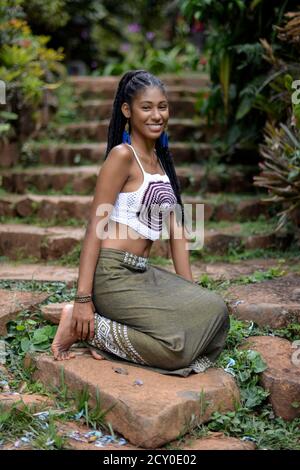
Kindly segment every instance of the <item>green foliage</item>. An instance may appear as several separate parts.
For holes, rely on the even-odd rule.
[[[21,314],[19,319],[10,323],[9,332],[6,339],[14,353],[20,356],[24,356],[28,352],[43,352],[49,349],[57,330],[57,325],[47,325],[40,327],[38,321],[28,317],[28,312],[25,311]]]
[[[90,406],[89,401],[91,397],[87,385],[82,390],[78,391],[75,395],[75,405],[78,411],[84,419],[86,425],[91,427],[95,429],[100,428],[106,429],[108,424],[106,422],[105,417],[110,410],[116,405],[114,404],[104,411],[102,408],[99,389],[96,390],[96,406]]]
[[[7,107],[6,111],[10,112],[10,117],[1,113],[0,124],[9,124],[14,129],[16,138],[21,139],[34,131],[35,126],[41,117],[40,108],[43,102],[45,91],[58,86],[57,82],[64,74],[64,70],[60,63],[63,58],[62,49],[55,50],[47,47],[50,37],[34,35],[26,19],[23,7],[23,1],[17,0],[0,0],[0,78],[5,82]],[[17,114],[18,119],[12,118],[13,114]]]
[[[65,442],[65,438],[59,435],[55,422],[55,418],[51,411],[46,413],[46,419],[42,418],[40,414],[35,414],[33,408],[23,405],[21,409],[17,409],[17,403],[9,410],[0,409],[0,440],[7,443],[14,443],[16,439],[25,440],[22,442],[30,443],[30,447],[34,449],[48,450],[63,449]]]
[[[242,284],[247,284],[261,282],[265,280],[268,280],[283,276],[283,275],[287,273],[279,266],[275,266],[270,268],[266,271],[256,271],[252,274],[247,276],[244,276],[236,280],[237,283]]]
[[[259,374],[265,370],[267,366],[261,358],[258,352],[250,350],[238,350],[234,350],[229,352],[223,352],[218,361],[218,365],[234,375],[237,381],[241,391],[241,406],[250,409],[254,408],[261,404],[268,397],[269,392],[265,391],[262,387],[258,385],[259,378]]]
[[[206,51],[208,56],[210,73],[212,85],[209,93],[200,93],[197,103],[197,108],[199,112],[207,117],[209,124],[218,122],[220,126],[217,132],[220,140],[220,153],[229,155],[240,152],[257,150],[262,137],[261,131],[267,118],[272,116],[277,119],[285,113],[285,107],[280,100],[276,99],[276,92],[280,96],[272,78],[281,82],[288,68],[266,61],[266,48],[270,47],[282,54],[288,54],[290,63],[297,60],[296,48],[282,43],[277,39],[275,27],[282,22],[283,15],[287,10],[297,6],[297,1],[286,2],[276,0],[270,5],[266,0],[250,1],[233,0],[224,2],[220,0],[213,1],[207,0],[186,0],[181,3],[181,11],[186,18],[190,19],[194,16],[204,22],[207,34]]]
[[[291,422],[287,422],[280,418],[275,417],[272,407],[265,402],[270,393],[259,386],[260,374],[266,369],[266,365],[258,352],[248,349],[237,349],[249,335],[267,333],[254,327],[253,322],[249,327],[246,322],[239,321],[231,317],[231,324],[225,350],[220,355],[216,365],[223,368],[235,377],[240,390],[241,402],[236,404],[235,410],[224,413],[214,412],[211,417],[210,422],[206,425],[202,425],[200,430],[201,436],[209,431],[222,432],[226,435],[246,440],[254,441],[258,449],[300,449],[300,419],[295,419]],[[195,429],[196,435],[199,430]]]
[[[54,30],[60,27],[64,27],[70,18],[69,14],[66,10],[66,0],[51,0],[51,2],[46,2],[43,0],[26,0],[26,2],[23,1],[23,7],[30,22],[36,24],[45,26],[50,29]]]
[[[171,72],[177,72],[187,70],[197,70],[199,66],[199,52],[190,40],[190,27],[180,14],[178,2],[170,2],[166,0],[159,2],[150,2],[146,0],[129,0],[125,3],[117,3],[110,0],[75,0],[54,0],[49,8],[42,0],[29,0],[24,6],[28,21],[35,31],[43,30],[48,35],[53,34],[51,44],[56,47],[60,46],[64,47],[66,60],[71,69],[73,60],[87,66],[87,72],[91,72],[96,75],[120,75],[129,69],[144,68],[154,73]]]
[[[131,45],[130,51],[126,52],[122,60],[111,60],[101,71],[101,75],[120,75],[131,69],[138,69],[142,68],[148,70],[153,74],[170,73],[179,73],[188,70],[197,71],[199,63],[199,53],[196,47],[192,44],[188,43],[184,46],[177,46],[172,47],[167,50],[163,49],[155,48],[147,42],[146,45],[141,37],[141,44]],[[99,75],[96,71],[93,75]]]
[[[273,334],[276,336],[282,337],[289,340],[289,341],[293,341],[300,340],[300,324],[298,323],[290,323],[285,327],[280,329],[274,330],[273,329]]]
[[[273,450],[300,450],[300,425],[300,419],[296,419],[288,423],[282,419],[274,416],[271,406],[265,406],[261,411],[254,414],[249,412],[248,408],[241,408],[236,411],[229,412],[222,414],[218,412],[213,413],[211,422],[207,425],[207,429],[211,431],[222,431],[226,435],[241,438],[245,440],[254,441],[258,449]]]
[[[265,128],[265,143],[260,146],[260,150],[264,160],[260,165],[261,175],[254,177],[255,185],[262,187],[267,188],[269,192],[269,196],[263,200],[282,204],[283,210],[277,215],[280,215],[277,226],[277,230],[281,229],[290,221],[294,221],[296,225],[300,226],[300,130],[296,129],[292,130],[285,125],[281,123],[280,128],[274,127],[269,121]]]
[[[12,124],[18,117],[19,116],[15,113],[10,112],[6,111],[0,111],[0,140],[7,142],[12,139],[15,135],[14,129]]]
[[[95,25],[92,31],[92,36],[96,44],[99,66],[95,74],[107,75],[108,74],[119,75],[130,69],[144,68],[155,74],[170,72],[177,73],[186,70],[197,70],[199,66],[199,51],[189,40],[189,27],[181,17],[176,17],[179,9],[175,1],[173,5],[166,1],[149,3],[145,0],[126,3],[126,12],[118,4],[118,9],[113,11],[114,15],[107,16],[103,22]],[[108,2],[103,2],[107,13],[108,9]],[[167,27],[172,28],[172,36],[167,31]]]

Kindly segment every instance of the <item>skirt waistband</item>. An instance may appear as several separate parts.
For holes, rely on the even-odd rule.
[[[134,267],[135,269],[139,269],[143,270],[147,269],[149,261],[149,257],[145,257],[139,256],[130,252],[113,248],[108,248],[102,247],[104,248],[100,248],[99,259],[109,258],[118,260],[124,264],[128,266]]]

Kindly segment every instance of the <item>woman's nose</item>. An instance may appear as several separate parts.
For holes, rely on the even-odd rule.
[[[160,119],[161,115],[160,111],[158,109],[154,109],[153,113],[152,118]]]

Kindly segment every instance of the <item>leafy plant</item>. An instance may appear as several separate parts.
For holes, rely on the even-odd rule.
[[[290,217],[294,220],[293,215],[300,211],[300,134],[298,130],[294,129],[293,131],[285,125],[281,123],[280,127],[274,127],[271,123],[267,123],[265,129],[265,143],[260,146],[261,154],[265,160],[260,163],[261,175],[254,177],[255,185],[261,187],[268,188],[270,196],[263,200],[270,202],[282,203],[284,209],[277,215],[280,215],[277,227],[277,231],[284,226]],[[298,222],[300,225],[300,216]]]
[[[75,395],[75,404],[79,413],[81,414],[84,419],[87,426],[90,426],[95,429],[100,427],[101,428],[107,428],[108,423],[106,423],[105,417],[110,410],[115,406],[115,404],[104,411],[102,408],[99,389],[96,390],[96,406],[92,408],[89,404],[90,397],[90,393],[86,385],[82,390],[78,391]]]
[[[15,136],[20,141],[34,132],[36,127],[41,125],[42,117],[41,107],[44,105],[45,92],[58,86],[58,82],[65,74],[64,69],[60,63],[63,58],[62,49],[56,50],[46,47],[51,37],[34,35],[26,19],[23,8],[24,0],[0,0],[0,16],[1,20],[0,35],[0,76],[6,86],[7,114],[2,116],[3,124],[10,123],[14,130]]]
[[[276,100],[269,99],[272,94],[272,87],[267,87],[273,76],[273,65],[268,64],[264,57],[265,49],[263,40],[267,40],[275,50],[285,51],[289,56],[290,61],[297,61],[296,49],[279,42],[274,28],[281,23],[283,16],[287,9],[297,5],[296,0],[291,2],[276,0],[270,4],[265,0],[253,1],[230,0],[225,2],[220,0],[185,0],[180,4],[182,13],[189,21],[194,16],[205,24],[206,36],[206,51],[208,58],[211,85],[209,93],[205,92],[200,94],[197,106],[201,114],[207,117],[209,124],[213,123],[215,127],[215,133],[219,140],[219,154],[229,156],[235,153],[252,153],[258,150],[258,145],[262,138],[262,129],[266,120],[270,114],[278,116],[283,110],[283,106]]]
[[[10,323],[9,332],[6,338],[14,352],[16,354],[23,356],[28,352],[34,351],[43,352],[49,349],[57,329],[57,325],[46,325],[39,328],[39,322],[30,318],[22,318],[24,312],[19,319]]]
[[[218,365],[224,368],[228,372],[232,373],[235,377],[240,388],[241,394],[241,406],[249,409],[254,408],[261,404],[269,395],[269,392],[264,390],[261,386],[258,385],[259,379],[259,374],[265,370],[267,366],[266,365],[258,352],[250,350],[239,350],[235,349],[232,351],[223,352],[218,360]]]

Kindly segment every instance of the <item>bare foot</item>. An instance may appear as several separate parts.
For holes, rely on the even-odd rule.
[[[77,335],[71,333],[71,322],[72,318],[73,304],[67,304],[62,310],[59,326],[51,346],[51,350],[54,356],[55,360],[61,360],[70,359],[76,355],[72,354],[69,350],[72,345],[77,341]]]
[[[102,360],[106,359],[105,357],[101,356],[101,355],[91,348],[89,348],[89,350],[94,359],[98,360]]]

